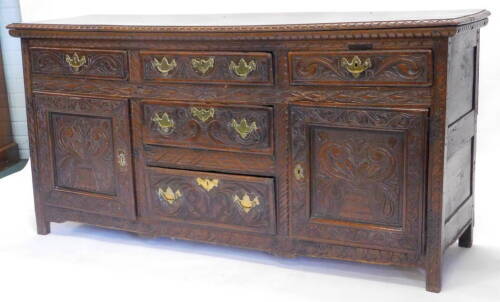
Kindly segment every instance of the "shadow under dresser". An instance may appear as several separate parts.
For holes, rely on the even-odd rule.
[[[163,236],[259,250],[286,257],[307,256],[381,264],[420,267],[427,271],[427,291],[440,292],[443,251],[457,240],[462,247],[472,246],[474,191],[473,181],[477,108],[479,29],[486,24],[489,12],[482,10],[461,11],[382,13],[345,13],[181,16],[90,16],[52,22],[11,24],[9,34],[22,38],[23,59],[38,234],[49,234],[51,222],[74,221],[134,232],[146,236]]]

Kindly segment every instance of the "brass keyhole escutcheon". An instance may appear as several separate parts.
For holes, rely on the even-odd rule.
[[[304,170],[301,164],[297,164],[294,169],[294,173],[296,180],[300,181],[304,179],[305,178],[304,171]]]
[[[126,153],[124,151],[120,150],[119,152],[118,150],[118,156],[117,154],[118,160],[117,158],[118,164],[121,168],[125,168],[127,166]]]
[[[202,187],[202,188],[208,192],[219,185],[219,181],[218,179],[214,179],[202,178],[198,177],[196,180],[197,184]]]

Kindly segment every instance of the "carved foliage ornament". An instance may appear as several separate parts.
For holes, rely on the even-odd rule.
[[[328,52],[306,53],[296,52],[290,54],[292,69],[292,83],[298,84],[311,82],[321,83],[325,84],[339,82],[343,83],[348,82],[368,82],[392,84],[400,84],[429,85],[431,80],[431,64],[430,66],[431,55],[430,51],[409,51],[389,52],[369,52],[358,55],[351,56],[342,52]]]
[[[151,175],[154,184],[152,205],[155,215],[191,221],[203,221],[211,223],[220,223],[240,226],[251,229],[267,232],[271,230],[272,225],[271,221],[272,217],[270,208],[273,185],[256,178],[256,181],[222,178],[217,179],[204,175],[197,176],[193,171],[193,175]]]
[[[71,52],[47,48],[35,48],[30,50],[30,54],[32,62],[32,69],[33,73],[61,75],[84,76],[99,78],[125,78],[127,73],[127,65],[126,52],[122,51],[107,51],[84,52],[77,51]]]
[[[300,178],[293,178],[291,204],[292,202],[291,220],[292,230],[298,235],[323,239],[334,238],[340,241],[353,242],[360,244],[372,244],[376,242],[382,248],[405,248],[409,250],[418,251],[421,234],[419,220],[422,214],[423,148],[425,137],[426,110],[402,112],[383,110],[372,110],[294,106],[291,108],[292,157],[294,165],[300,164],[308,177],[303,182]],[[352,221],[360,225],[356,228],[346,228],[338,225],[339,222]],[[311,223],[317,218],[329,220],[329,224]],[[386,231],[386,228],[398,229],[400,225],[405,225],[400,232]],[[320,199],[311,192],[320,192],[325,199]],[[311,178],[310,169],[315,169],[317,177]],[[404,184],[404,198],[399,188],[399,184]],[[372,228],[375,225],[383,225],[383,229]],[[308,202],[311,208],[307,212],[305,206]],[[314,191],[308,191],[311,185]]]
[[[197,145],[213,149],[240,148],[265,152],[270,152],[272,146],[270,134],[272,130],[271,124],[272,113],[270,108],[251,108],[227,106],[205,107],[196,107],[172,103],[168,106],[162,105],[145,104],[144,109],[145,119],[150,120],[149,129],[146,129],[147,136],[161,143],[179,145]]]

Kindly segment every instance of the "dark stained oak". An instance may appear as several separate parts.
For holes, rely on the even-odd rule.
[[[74,221],[133,232],[146,237],[163,236],[259,250],[283,257],[306,256],[421,268],[426,271],[426,290],[440,292],[442,263],[446,248],[457,241],[461,247],[472,247],[474,216],[474,170],[478,95],[479,29],[487,23],[488,10],[438,12],[274,14],[182,16],[90,16],[58,21],[9,25],[11,35],[22,38],[22,44],[35,205],[38,234],[49,234],[51,222]]]

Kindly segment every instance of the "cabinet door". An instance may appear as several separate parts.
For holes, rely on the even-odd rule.
[[[34,94],[36,110],[36,140],[38,152],[38,176],[41,199],[47,205],[61,207],[113,216],[135,218],[135,212],[131,158],[128,99],[109,99],[87,98],[42,94]]]
[[[291,111],[292,145],[291,186],[291,235],[296,238],[312,241],[329,242],[335,244],[399,251],[419,252],[421,247],[421,236],[424,201],[424,180],[426,152],[426,132],[427,110],[387,110],[292,106]]]

